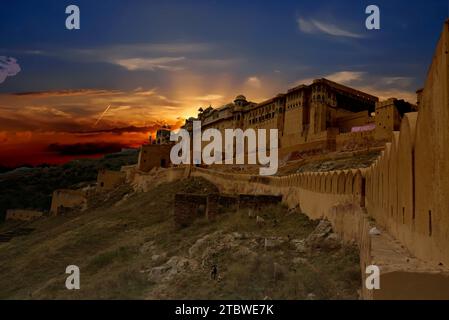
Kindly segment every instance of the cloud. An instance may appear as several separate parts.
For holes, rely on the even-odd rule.
[[[324,76],[329,80],[343,84],[349,84],[358,81],[362,80],[365,74],[365,72],[345,71],[340,71],[342,72],[338,72]]]
[[[261,80],[256,76],[251,76],[246,80],[246,84],[254,88],[260,88],[262,84]]]
[[[59,110],[56,108],[45,106],[28,106],[24,108],[24,111],[34,114],[41,113],[41,114],[45,114],[49,116],[61,117],[66,118],[71,118],[70,114],[61,110]]]
[[[0,84],[4,82],[8,76],[9,77],[14,76],[18,74],[21,70],[21,68],[16,59],[11,57],[1,56],[0,57]]]
[[[98,143],[93,142],[91,143],[62,144],[56,143],[51,144],[47,147],[47,151],[56,153],[60,155],[67,156],[88,155],[92,155],[112,153],[119,152],[126,147],[126,144],[118,143],[104,143],[106,142]]]
[[[381,79],[382,83],[383,83],[388,86],[395,86],[404,88],[408,87],[412,84],[414,79],[411,77],[384,77]]]
[[[193,99],[199,101],[205,101],[218,100],[222,100],[224,97],[222,95],[216,94],[209,94],[207,95],[194,97]]]
[[[392,88],[384,88],[376,86],[370,85],[366,85],[368,86],[363,86],[357,87],[357,89],[370,94],[378,97],[382,101],[391,98],[403,99],[410,103],[416,103],[417,99],[416,93],[411,90],[409,91],[404,89]]]
[[[309,34],[324,34],[337,37],[360,38],[364,38],[363,35],[346,30],[336,25],[314,19],[307,19],[300,17],[297,20],[298,27],[301,32]]]
[[[84,96],[105,95],[120,94],[121,92],[117,90],[109,90],[87,89],[78,89],[74,90],[58,90],[48,91],[26,92],[22,92],[14,93],[12,94],[18,96],[41,97],[54,97],[77,96]]]
[[[141,70],[153,71],[157,69],[172,71],[177,71],[182,70],[185,68],[175,64],[181,61],[185,60],[185,57],[159,57],[157,58],[139,58],[123,59],[115,60],[114,63],[123,67],[130,71]]]

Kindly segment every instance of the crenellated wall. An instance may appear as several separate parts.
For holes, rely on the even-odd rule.
[[[246,192],[244,190],[270,192],[284,195],[284,201],[290,205],[298,205],[312,218],[327,217],[332,206],[348,203],[364,208],[369,216],[375,220],[377,225],[387,230],[393,237],[397,239],[415,256],[436,265],[449,265],[449,84],[449,23],[446,22],[433,59],[421,97],[421,111],[405,114],[399,130],[392,133],[391,142],[386,143],[384,150],[372,166],[363,170],[297,174],[283,177],[260,178],[242,175],[232,175],[215,172],[214,177],[226,191]],[[207,174],[199,168],[195,170],[201,175]],[[249,181],[257,183],[248,184]]]
[[[327,218],[333,225],[335,231],[348,241],[355,241],[360,249],[362,276],[367,265],[375,264],[381,267],[381,290],[368,290],[362,284],[362,297],[369,299],[449,299],[449,186],[449,20],[445,25],[430,68],[424,88],[420,94],[420,112],[406,113],[401,122],[399,131],[392,132],[391,142],[387,143],[379,158],[368,168],[362,170],[304,173],[280,177],[263,177],[222,173],[204,169],[194,168],[191,175],[202,176],[216,184],[224,192],[283,195],[283,201],[291,207],[300,206],[301,210],[313,219]],[[381,232],[369,232],[375,224]]]

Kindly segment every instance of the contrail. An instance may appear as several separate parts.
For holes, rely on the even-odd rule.
[[[110,108],[112,106],[110,105],[109,105],[97,120],[94,125],[93,127],[96,127],[97,125],[101,120]]]

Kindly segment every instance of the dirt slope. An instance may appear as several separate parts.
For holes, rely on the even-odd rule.
[[[328,231],[317,235],[317,222],[311,222],[302,214],[279,206],[267,208],[259,215],[265,219],[265,225],[259,225],[244,212],[225,212],[212,224],[201,218],[188,228],[178,230],[173,223],[172,203],[175,192],[216,193],[214,186],[200,178],[161,185],[150,192],[135,194],[127,187],[123,187],[107,195],[98,196],[91,200],[92,208],[83,213],[75,212],[65,216],[48,218],[26,224],[6,223],[0,226],[0,235],[18,228],[34,228],[30,234],[15,237],[8,242],[0,243],[0,299],[234,299],[356,299],[360,280],[357,250],[351,247],[341,246],[336,236]],[[68,265],[78,265],[81,271],[81,291],[68,291],[65,287],[65,270]],[[218,268],[218,276],[216,281],[210,279],[211,267],[215,264]],[[307,241],[313,231],[318,242]]]

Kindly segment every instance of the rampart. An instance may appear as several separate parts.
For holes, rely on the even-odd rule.
[[[85,208],[87,205],[87,200],[86,193],[78,190],[67,190],[61,189],[59,190],[55,190],[53,194],[50,213],[53,215],[58,215],[63,213],[70,209],[77,207]]]
[[[8,221],[12,221],[10,220],[17,221],[31,221],[40,218],[44,216],[44,213],[39,211],[29,210],[13,209],[9,209],[11,210],[7,210],[5,220]]]
[[[126,179],[127,175],[127,171],[100,170],[98,174],[97,181],[97,190],[101,192],[111,190],[115,188],[119,185],[124,183]]]
[[[196,168],[191,173],[203,177],[215,183],[222,192],[282,195],[285,203],[292,207],[298,206],[312,219],[328,218],[344,240],[356,242],[360,249],[362,275],[367,265],[376,264],[381,268],[382,281],[381,290],[369,291],[363,288],[363,298],[409,298],[449,298],[449,169],[449,23],[446,22],[433,59],[421,97],[420,111],[406,114],[401,123],[400,131],[393,132],[391,141],[372,166],[362,170],[336,171],[321,173],[303,173],[280,177],[259,177],[247,175],[231,174]],[[375,225],[382,232],[370,232]]]

